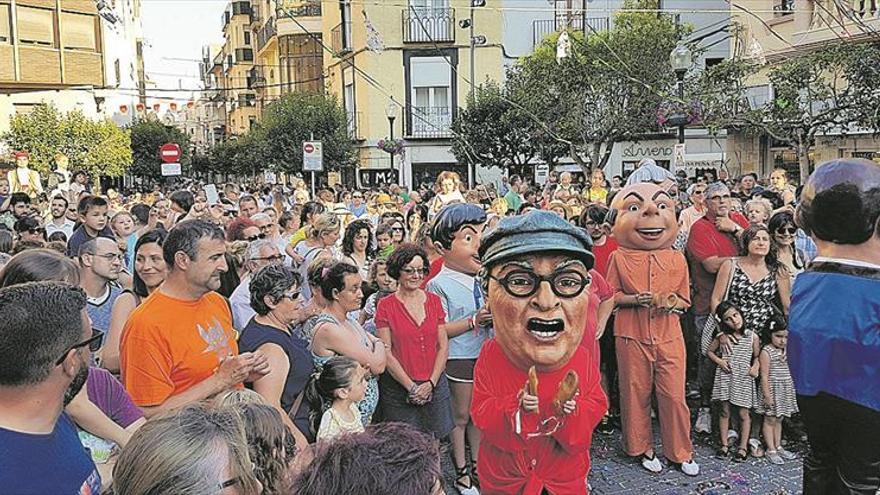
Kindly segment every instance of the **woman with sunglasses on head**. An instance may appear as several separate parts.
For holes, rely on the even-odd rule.
[[[162,248],[166,235],[166,231],[156,229],[148,232],[141,236],[135,244],[134,251],[135,265],[132,290],[126,290],[118,296],[112,307],[109,327],[107,337],[102,354],[102,366],[114,373],[119,373],[119,346],[122,336],[123,327],[128,318],[144,299],[164,282],[167,272],[167,265],[163,258]]]
[[[777,261],[781,266],[785,267],[791,278],[792,285],[796,276],[804,271],[806,265],[804,253],[796,247],[795,241],[797,236],[798,229],[795,224],[793,215],[787,211],[782,211],[772,216],[768,223],[768,229],[771,235],[771,246],[775,253]]]
[[[311,350],[315,366],[319,368],[334,356],[346,356],[353,359],[366,368],[370,373],[365,399],[358,403],[362,424],[369,424],[376,409],[379,398],[378,381],[376,377],[386,370],[386,348],[378,338],[366,332],[357,321],[348,318],[348,314],[361,308],[363,299],[362,280],[357,267],[344,262],[334,262],[323,267],[318,275],[320,280],[320,292],[325,305],[322,313],[317,315],[304,325],[303,331],[311,342]]]
[[[446,315],[440,297],[421,288],[423,280],[429,271],[429,259],[423,249],[411,244],[403,244],[394,251],[388,261],[387,269],[390,276],[398,281],[398,288],[394,294],[379,301],[375,317],[375,324],[378,336],[390,351],[387,360],[388,371],[380,379],[380,394],[383,420],[406,422],[439,439],[447,437],[453,428],[450,393],[445,371],[448,354],[448,337],[445,329]]]
[[[303,446],[307,443],[305,434],[309,432],[308,422],[309,414],[307,403],[303,403],[302,394],[312,373],[313,365],[307,342],[299,336],[292,333],[290,329],[302,321],[304,316],[300,301],[302,281],[298,273],[282,265],[275,264],[264,267],[254,275],[249,284],[251,305],[256,314],[243,329],[239,338],[239,352],[252,352],[261,351],[267,358],[270,368],[269,373],[252,383],[252,388],[281,413],[284,422],[294,436],[298,445]]]

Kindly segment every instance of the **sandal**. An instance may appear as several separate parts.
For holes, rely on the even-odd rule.
[[[456,480],[454,484],[456,489],[463,495],[479,495],[479,491],[475,487],[471,478],[467,464],[459,468],[455,468]],[[468,479],[468,483],[466,484],[462,482],[463,477]]]
[[[748,453],[746,449],[742,448],[738,449],[735,455],[733,460],[736,462],[744,462],[746,461],[748,457]]]
[[[716,450],[715,457],[719,459],[726,459],[730,456],[729,448],[728,446],[722,445]]]

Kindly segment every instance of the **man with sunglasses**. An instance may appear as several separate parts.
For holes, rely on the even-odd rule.
[[[728,187],[722,183],[717,182],[705,187],[705,215],[692,224],[686,247],[693,287],[693,305],[696,336],[696,342],[700,341],[702,332],[713,309],[710,302],[719,269],[726,260],[738,254],[738,238],[749,225],[748,220],[741,214],[733,211],[731,207],[731,193]],[[701,354],[698,358],[698,378],[700,386],[701,405],[694,428],[697,433],[711,433],[711,419],[710,402],[716,365]]]
[[[101,479],[90,457],[82,447],[74,423],[62,410],[83,386],[88,376],[90,348],[98,349],[101,333],[93,334],[86,310],[86,295],[82,290],[60,282],[32,282],[0,289],[0,460],[0,491],[24,494],[76,493],[101,493]]]
[[[248,274],[241,278],[240,283],[230,296],[229,300],[233,311],[233,324],[235,329],[242,330],[256,313],[251,306],[251,300],[250,283],[252,276],[266,266],[283,263],[285,257],[280,252],[275,242],[268,239],[258,239],[250,242],[246,252],[244,265]]]
[[[470,415],[482,434],[478,462],[481,487],[487,493],[546,493],[586,494],[586,479],[590,466],[589,452],[593,430],[607,410],[607,399],[600,385],[597,364],[581,344],[588,318],[596,318],[588,312],[593,261],[589,235],[550,212],[537,210],[525,215],[504,218],[482,238],[480,249],[482,287],[492,314],[495,336],[483,345],[474,372],[474,389]]]

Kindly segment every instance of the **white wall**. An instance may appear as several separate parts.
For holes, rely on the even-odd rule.
[[[110,10],[117,22],[111,22],[105,17],[100,17],[104,47],[105,84],[108,89],[100,92],[105,99],[103,114],[120,126],[130,124],[135,114],[135,107],[138,102],[138,71],[137,40],[142,38],[142,28],[139,10],[135,4],[136,0],[116,0],[114,9]],[[120,105],[127,105],[128,109],[127,115],[119,112]],[[119,77],[117,78],[116,69],[117,61],[119,68]]]

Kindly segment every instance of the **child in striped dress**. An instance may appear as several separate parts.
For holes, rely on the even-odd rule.
[[[721,332],[712,340],[707,355],[718,366],[713,387],[712,400],[720,402],[719,422],[721,445],[716,456],[723,458],[729,454],[728,435],[732,407],[737,408],[742,427],[739,447],[734,457],[735,462],[744,462],[748,455],[748,443],[751,423],[750,410],[758,405],[755,381],[759,373],[758,355],[760,347],[759,339],[754,332],[747,331],[742,314],[735,304],[725,301],[717,306],[716,315],[720,321],[719,326]],[[730,336],[731,348],[730,353],[721,346],[720,336],[724,334]]]
[[[759,402],[757,412],[764,415],[763,432],[767,446],[766,455],[768,461],[774,464],[783,464],[785,460],[796,459],[796,454],[786,450],[781,446],[782,420],[798,412],[793,380],[786,359],[785,349],[787,344],[788,331],[784,317],[775,316],[770,319],[766,333],[769,343],[762,348],[759,359],[760,365],[761,385],[758,391]]]

